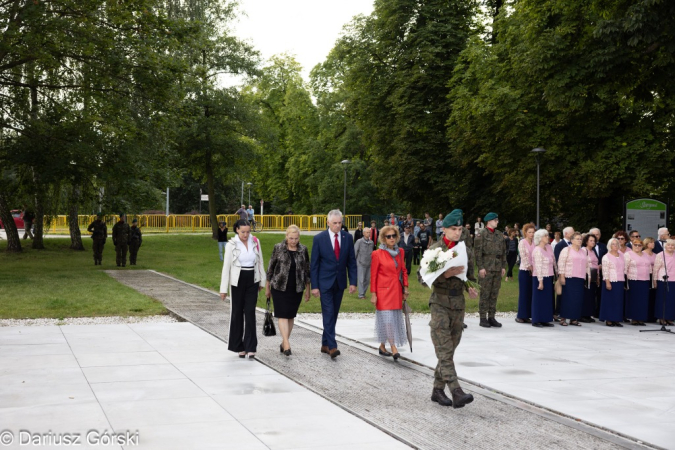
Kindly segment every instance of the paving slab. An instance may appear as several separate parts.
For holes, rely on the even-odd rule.
[[[340,339],[342,355],[334,361],[319,352],[321,334],[311,325],[295,327],[292,338],[293,357],[286,357],[278,352],[279,338],[259,337],[257,360],[363,420],[356,426],[348,428],[334,427],[331,414],[323,415],[321,408],[306,417],[282,418],[272,421],[259,418],[241,419],[241,423],[251,430],[270,448],[316,448],[320,445],[330,445],[336,448],[376,448],[383,443],[378,436],[363,435],[375,425],[411,447],[427,449],[466,448],[576,448],[647,448],[643,444],[553,413],[512,397],[496,394],[477,385],[466,384],[467,390],[473,392],[477,400],[463,409],[444,408],[429,401],[432,383],[431,370],[422,363],[403,361],[395,364],[391,358],[381,358],[368,346],[373,343],[372,320],[368,328],[354,324],[352,339]],[[151,271],[107,271],[115,279],[162,302],[170,310],[222,340],[227,340],[229,313],[229,303],[220,301],[217,294]],[[194,370],[196,383],[215,382],[224,387],[228,377],[216,377],[223,362],[214,361],[203,366],[177,363],[185,371]],[[517,375],[520,369],[511,364],[500,364],[504,356],[495,351],[494,359],[473,358],[465,362],[474,364],[473,370],[480,371],[488,363]],[[252,374],[247,395],[265,394],[266,389],[279,389],[278,395],[293,395],[282,388],[270,386]],[[428,365],[436,365],[433,350],[419,332],[414,342],[415,348],[428,348],[419,352]],[[236,393],[220,390],[217,385],[205,387],[207,392],[213,388],[214,398],[219,402],[236,397]],[[537,367],[530,367],[534,379],[555,377],[555,367],[543,375],[536,375]],[[349,431],[331,434],[331,439],[326,439],[326,426]],[[520,353],[536,355],[535,351],[525,344],[517,348]],[[296,428],[302,423],[312,425],[309,432]],[[491,339],[496,342],[503,340],[504,336],[492,335]],[[339,322],[338,332],[345,334],[344,323]],[[550,363],[560,363],[552,353]],[[174,355],[185,358],[185,352],[181,351]],[[609,375],[605,369],[598,368],[604,375]],[[250,411],[243,410],[240,414],[250,415]],[[236,408],[229,408],[229,412],[234,415]]]

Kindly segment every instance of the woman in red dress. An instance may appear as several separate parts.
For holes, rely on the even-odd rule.
[[[398,228],[394,226],[386,226],[380,232],[380,247],[371,254],[371,303],[376,306],[376,316],[375,333],[377,338],[381,343],[379,350],[380,355],[393,356],[396,361],[400,356],[397,347],[407,344],[407,339],[402,311],[402,301],[408,297],[408,276],[405,266],[405,259],[404,250],[397,247],[400,239]],[[386,342],[390,343],[391,352],[387,352],[385,346]]]

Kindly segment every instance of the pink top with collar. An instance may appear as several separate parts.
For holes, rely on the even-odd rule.
[[[545,277],[553,276],[555,268],[555,256],[549,245],[544,249],[536,245],[532,253],[533,265],[533,271],[532,273],[533,277],[537,277],[538,281],[543,281],[544,276]]]
[[[621,282],[625,280],[625,264],[624,255],[620,251],[618,256],[614,257],[611,253],[607,253],[602,259],[602,267],[603,279],[612,282]]]
[[[528,270],[533,264],[532,257],[532,253],[535,247],[534,243],[530,244],[526,239],[522,239],[519,243],[518,248],[521,262],[520,265],[519,270]]]
[[[585,279],[587,274],[588,262],[587,255],[585,249],[581,248],[576,252],[571,245],[562,250],[558,259],[559,267],[559,273],[567,278],[580,278]]]
[[[629,280],[644,281],[649,281],[652,269],[652,265],[649,256],[643,253],[639,255],[633,251],[629,251],[624,254],[627,276]]]
[[[592,269],[598,269],[599,263],[596,253],[592,250],[588,252],[588,258],[591,270]],[[587,247],[586,250],[588,250]]]
[[[667,281],[671,282],[675,281],[675,254],[671,255],[666,255],[665,250],[656,256],[653,269],[653,285],[656,286],[656,281],[663,281],[663,277],[667,269],[669,280]],[[665,257],[665,270],[664,268],[664,256]]]

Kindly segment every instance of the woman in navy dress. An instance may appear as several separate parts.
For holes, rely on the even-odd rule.
[[[636,326],[641,324],[643,327],[648,319],[649,301],[650,279],[652,268],[651,259],[647,254],[643,252],[643,246],[642,242],[639,238],[635,238],[632,242],[631,250],[624,254],[628,287],[627,296],[627,314],[631,319],[631,324]]]
[[[533,240],[535,231],[534,226],[530,224],[526,224],[523,229],[524,237],[519,243],[518,248],[520,259],[519,274],[518,278],[519,288],[518,311],[517,313],[516,322],[521,323],[531,323],[532,309],[532,283],[533,279],[532,274],[533,267],[532,254],[535,247]]]
[[[582,245],[588,256],[588,272],[584,288],[584,298],[582,308],[582,316],[579,322],[591,323],[596,321],[591,317],[595,314],[597,293],[600,286],[599,269],[600,262],[594,249],[597,241],[595,235],[589,233],[583,238]]]
[[[535,232],[533,240],[535,247],[532,253],[533,266],[532,295],[532,325],[536,327],[553,327],[553,302],[551,301],[553,294],[553,280],[556,268],[555,265],[555,257],[551,248],[548,244],[549,238],[548,232],[544,229]]]
[[[653,276],[657,289],[656,295],[655,314],[659,321],[663,325],[672,325],[675,318],[675,239],[667,239],[665,246],[664,251],[656,255],[653,271]],[[668,288],[666,290],[666,282],[663,277],[667,274],[668,278],[667,284]],[[665,302],[665,310],[664,307],[664,300]]]
[[[604,282],[602,290],[602,302],[600,312],[600,320],[605,321],[606,326],[613,327],[615,326],[622,327],[621,321],[624,319],[624,297],[625,265],[624,254],[620,253],[619,248],[619,240],[615,238],[611,238],[607,245],[609,251],[602,259],[602,270]]]
[[[582,247],[582,237],[580,233],[576,232],[570,237],[571,245],[563,249],[558,259],[558,266],[563,292],[561,298],[560,311],[560,326],[567,326],[566,318],[570,319],[570,325],[581,326],[579,322],[582,314],[584,299],[584,287],[585,281],[589,273],[588,250]]]

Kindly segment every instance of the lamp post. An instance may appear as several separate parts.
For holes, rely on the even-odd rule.
[[[343,215],[346,215],[346,195],[347,189],[346,180],[347,170],[347,166],[352,161],[350,161],[346,159],[340,162],[343,166],[344,170],[344,186],[343,207]]]
[[[250,195],[251,193],[251,187],[252,183],[251,182],[247,182],[248,188],[248,205],[251,205]]]
[[[538,147],[530,151],[535,154],[537,166],[537,203],[536,226],[538,230],[540,226],[540,166],[539,155],[547,151],[544,148]]]
[[[243,204],[244,190],[244,183],[245,183],[242,179],[241,195],[241,203],[239,204]]]

